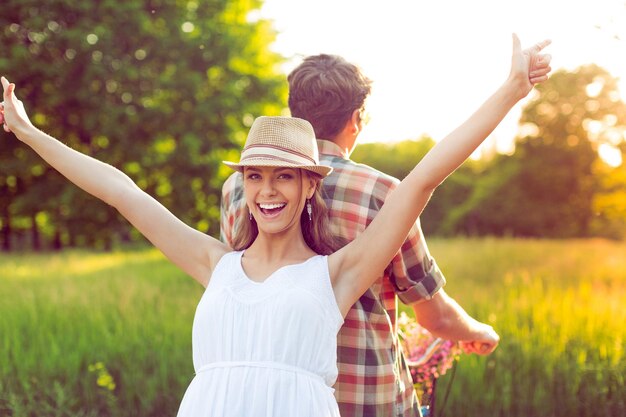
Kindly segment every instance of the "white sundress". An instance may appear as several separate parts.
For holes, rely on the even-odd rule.
[[[194,320],[192,340],[195,375],[184,396],[177,417],[339,417],[339,412],[332,387],[337,377],[336,352],[336,337],[343,319],[335,300],[330,281],[326,256],[315,256],[302,263],[281,267],[261,283],[250,280],[241,267],[242,251],[225,254],[215,268],[207,288],[198,304]]]

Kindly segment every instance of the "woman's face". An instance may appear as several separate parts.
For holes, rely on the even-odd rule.
[[[244,191],[247,205],[259,228],[259,232],[272,233],[280,233],[290,229],[294,226],[300,227],[300,217],[307,198],[311,198],[315,190],[315,182],[307,175],[303,174],[302,170],[295,168],[273,167],[244,167]]]

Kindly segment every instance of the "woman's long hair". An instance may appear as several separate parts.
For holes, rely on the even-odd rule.
[[[322,180],[313,175],[305,173],[316,181],[316,189],[313,196],[310,200],[312,210],[311,221],[305,207],[301,214],[300,221],[303,236],[306,243],[313,251],[321,255],[328,255],[336,251],[342,246],[338,241],[331,233],[327,207],[321,195]],[[258,235],[258,227],[254,218],[250,219],[250,211],[245,203],[240,220],[236,226],[232,241],[233,249],[237,251],[247,249],[255,240]]]

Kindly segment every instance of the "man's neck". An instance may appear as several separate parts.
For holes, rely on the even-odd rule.
[[[354,149],[356,145],[356,136],[348,134],[342,132],[330,140],[338,146],[342,151],[342,153],[345,158],[349,158]]]

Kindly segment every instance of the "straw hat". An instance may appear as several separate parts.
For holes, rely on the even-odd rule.
[[[243,167],[252,166],[284,167],[305,169],[322,177],[327,176],[332,171],[331,167],[319,164],[318,150],[314,130],[309,122],[300,118],[278,116],[274,117],[261,116],[257,118],[250,129],[238,163],[223,161],[227,166],[243,173]]]

